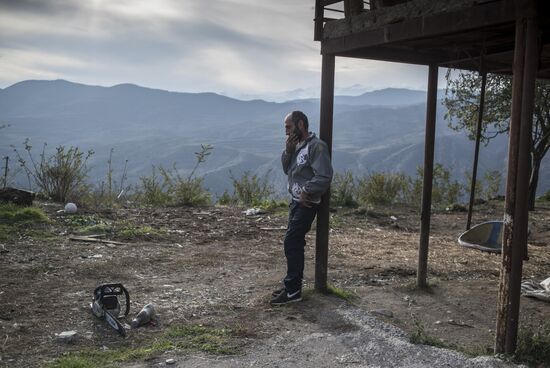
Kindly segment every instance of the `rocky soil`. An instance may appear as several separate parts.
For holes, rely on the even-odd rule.
[[[176,327],[195,326],[230,331],[222,349],[158,347],[149,354],[134,354],[111,364],[122,367],[230,367],[253,366],[284,367],[298,366],[309,367],[504,367],[512,364],[486,356],[474,358],[463,353],[409,342],[411,335],[471,354],[488,353],[493,345],[500,257],[461,247],[455,241],[465,226],[466,214],[461,212],[436,212],[433,217],[429,261],[430,291],[419,291],[414,287],[419,234],[419,215],[410,208],[398,207],[366,211],[339,208],[331,214],[329,284],[356,296],[347,301],[336,295],[324,295],[313,290],[315,230],[308,235],[304,302],[274,309],[269,304],[271,291],[279,287],[285,270],[282,242],[286,224],[285,208],[247,217],[240,208],[222,207],[142,209],[122,209],[98,212],[81,211],[76,215],[58,214],[59,205],[40,203],[52,221],[47,226],[23,228],[0,243],[0,367],[39,367],[82,352],[114,352],[151,347]],[[130,291],[131,313],[121,320],[127,323],[146,303],[153,303],[160,317],[159,322],[132,330],[123,339],[90,313],[89,306],[94,288],[104,282],[120,282]],[[540,281],[550,276],[550,208],[541,207],[530,218],[529,261],[524,264],[524,278]],[[550,304],[521,297],[521,328],[534,328],[550,318]],[[474,222],[501,218],[502,202],[481,206],[474,215]],[[76,337],[69,343],[60,341],[57,334],[71,330],[77,331]],[[104,235],[93,241],[71,237],[75,235]]]

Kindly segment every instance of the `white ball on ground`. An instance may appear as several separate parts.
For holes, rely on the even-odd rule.
[[[65,213],[73,214],[77,212],[77,208],[76,204],[70,202],[66,204],[64,208]]]

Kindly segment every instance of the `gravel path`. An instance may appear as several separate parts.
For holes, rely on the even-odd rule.
[[[341,318],[357,328],[353,331],[339,333],[282,330],[279,334],[267,339],[259,340],[247,348],[245,354],[237,356],[220,358],[198,355],[172,356],[168,353],[159,361],[130,366],[134,368],[167,366],[172,367],[307,367],[313,368],[332,367],[358,367],[381,368],[385,367],[430,368],[444,367],[463,368],[484,367],[488,368],[517,367],[517,365],[505,362],[492,357],[484,357],[470,358],[461,353],[425,345],[409,344],[407,337],[400,329],[383,322],[360,309],[345,304],[335,311]],[[164,362],[168,359],[174,359],[175,363],[169,365]]]

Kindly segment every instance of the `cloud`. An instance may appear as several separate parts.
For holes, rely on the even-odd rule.
[[[37,78],[63,78],[83,83],[110,85],[125,82],[160,88],[182,91],[225,91],[228,95],[264,94],[297,89],[318,90],[320,84],[321,58],[319,54],[319,44],[313,41],[314,2],[307,0],[282,0],[275,2],[248,0],[205,1],[201,0],[116,0],[47,0],[0,0],[0,88],[24,79]],[[399,66],[384,63],[337,58],[336,87],[360,84],[367,88],[387,86],[422,87],[425,79],[419,67]],[[392,72],[380,72],[389,68]]]

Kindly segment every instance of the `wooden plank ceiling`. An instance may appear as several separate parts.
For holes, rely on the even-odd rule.
[[[353,24],[354,20],[348,18],[331,21],[325,25],[321,42],[321,53],[348,57],[427,65],[432,64],[469,70],[479,70],[479,58],[483,53],[487,71],[491,73],[512,74],[512,66],[516,19],[522,16],[525,8],[521,6],[521,1],[505,0],[496,0],[444,13],[438,13],[404,19],[398,22],[363,29]],[[539,0],[538,14],[541,42],[541,56],[538,74],[539,78],[550,79],[550,0]]]

